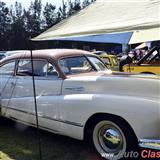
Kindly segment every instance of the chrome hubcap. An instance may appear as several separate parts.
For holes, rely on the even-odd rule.
[[[99,137],[98,135],[99,142],[101,146],[105,152],[109,152],[111,153],[118,154],[123,148],[123,137],[120,132],[116,127],[108,125],[105,126],[104,125],[101,129],[100,127],[99,133]]]

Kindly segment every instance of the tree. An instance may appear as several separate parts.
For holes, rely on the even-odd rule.
[[[59,7],[59,9],[57,13],[58,16],[57,19],[58,22],[66,18],[67,16],[67,3],[64,3],[64,0],[62,0],[62,5],[63,6]]]
[[[84,0],[82,3],[82,7],[84,8],[89,5],[95,1],[97,0]]]
[[[81,4],[80,0],[76,0],[73,2],[70,0],[68,0],[68,6],[69,4],[68,9],[69,7],[68,12],[68,16],[70,16],[75,13],[81,9]]]
[[[7,39],[8,33],[7,35],[9,28],[10,30],[10,24],[11,22],[9,10],[5,3],[0,1],[0,46],[1,50],[5,50],[8,46],[8,37]]]
[[[24,20],[22,7],[21,3],[15,2],[15,5],[13,10],[12,8],[10,12],[11,14],[12,20],[11,29],[8,31],[9,35],[9,41],[10,49],[14,50],[19,49],[24,49],[26,48],[26,44],[28,40],[26,31],[24,25]]]
[[[41,17],[42,11],[42,7],[41,0],[35,0],[33,3],[32,1],[29,8],[26,12],[26,10],[24,10],[24,16],[23,14],[24,18],[25,26],[27,32],[29,36],[29,37],[33,37],[36,36],[41,33],[42,30],[41,25],[42,21]]]
[[[43,31],[48,28],[66,18],[74,14],[78,11],[83,7],[83,8],[87,6],[95,0],[84,0],[82,4],[80,0],[68,0],[68,3],[63,0],[62,1],[62,6],[57,9],[59,10],[56,9],[56,5],[47,2],[44,8],[42,8],[41,0],[34,0],[34,1],[30,3],[30,5],[28,9],[23,9],[22,4],[15,1],[15,5],[8,8],[4,2],[0,1],[0,50],[17,49],[28,49],[28,39],[29,39],[38,35]]]
[[[90,1],[88,0],[84,0],[82,4],[83,9],[84,8],[90,4]]]
[[[44,8],[43,14],[44,18],[44,24],[45,22],[44,27],[44,29],[46,29],[57,23],[57,13],[55,12],[56,10],[56,6],[51,4],[52,3],[49,3],[47,2],[45,7]]]

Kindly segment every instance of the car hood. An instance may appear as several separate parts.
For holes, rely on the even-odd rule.
[[[108,94],[121,95],[132,96],[148,98],[154,98],[158,99],[159,98],[160,88],[160,83],[159,78],[158,76],[150,75],[135,74],[116,72],[107,71],[103,72],[93,72],[84,74],[80,74],[69,76],[64,80],[63,87],[63,94]]]

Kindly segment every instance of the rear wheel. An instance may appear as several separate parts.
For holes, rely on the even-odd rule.
[[[132,152],[137,150],[137,140],[131,130],[125,127],[126,126],[123,122],[114,120],[109,120],[103,119],[99,121],[98,121],[93,128],[92,137],[93,143],[95,148],[100,155],[104,158],[110,160],[118,160],[122,158],[122,156],[124,160],[124,157],[129,159],[132,159],[132,157],[128,157],[126,157],[126,152],[127,154],[127,156],[131,153],[128,153],[132,151]],[[136,156],[139,154],[137,152]],[[137,158],[137,157],[133,157],[135,158]]]

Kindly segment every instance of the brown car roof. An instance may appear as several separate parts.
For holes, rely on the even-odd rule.
[[[60,77],[64,79],[67,78],[66,76],[60,68],[60,66],[58,64],[58,60],[64,57],[78,56],[85,55],[92,55],[97,56],[89,52],[83,50],[71,49],[44,49],[46,50],[42,49],[44,50],[33,50],[32,52],[33,58],[38,58],[53,59],[55,61],[55,65],[60,75]],[[31,56],[31,51],[21,51],[23,52],[19,52],[15,54],[8,56],[0,61],[0,65],[6,63],[8,61],[16,59],[30,58]]]
[[[46,49],[44,50],[33,50],[32,53],[33,57],[40,58],[52,58],[56,60],[58,60],[60,58],[69,56],[82,55],[94,55],[91,53],[86,51],[75,49]],[[31,52],[29,51],[22,51],[22,52],[11,55],[3,59],[1,62],[7,61],[12,59],[21,58],[29,58],[31,56]]]

